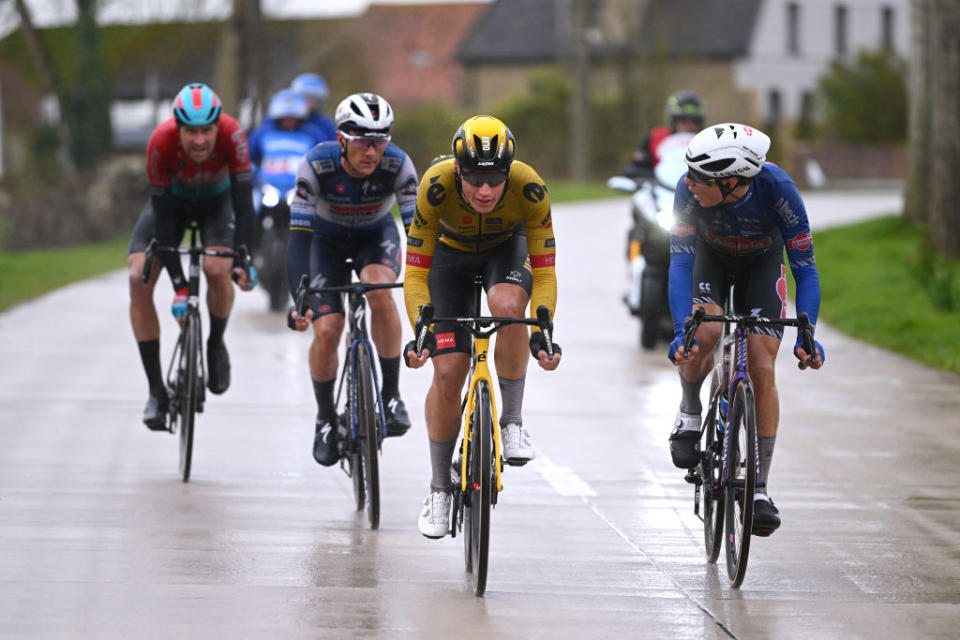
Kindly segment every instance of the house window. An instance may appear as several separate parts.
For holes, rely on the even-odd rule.
[[[789,55],[796,56],[800,54],[799,36],[800,36],[799,30],[800,6],[796,3],[792,2],[787,4],[787,50]]]
[[[892,7],[886,6],[882,8],[881,18],[882,22],[881,29],[881,47],[886,50],[893,50],[894,46],[894,21],[895,13]]]
[[[848,26],[848,8],[844,5],[835,5],[834,35],[835,47],[835,54],[839,57],[844,57],[848,52],[847,32]]]
[[[782,118],[782,96],[779,89],[771,89],[768,94],[767,119],[767,128],[772,131],[778,128]]]

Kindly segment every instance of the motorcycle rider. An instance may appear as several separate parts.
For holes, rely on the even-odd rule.
[[[304,73],[297,76],[293,81],[290,88],[304,96],[307,100],[308,110],[308,121],[320,130],[324,136],[322,141],[336,141],[337,126],[332,119],[325,115],[324,111],[326,101],[329,96],[329,87],[323,77],[315,73]]]

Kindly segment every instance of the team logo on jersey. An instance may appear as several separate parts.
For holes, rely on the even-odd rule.
[[[420,247],[423,245],[423,239],[419,238],[409,237],[407,239],[407,246]]]
[[[393,157],[385,156],[381,159],[380,168],[390,172],[395,173],[401,168],[402,164],[402,159]]]
[[[488,225],[501,225],[503,221],[502,218],[498,217],[487,217],[486,221]]]
[[[546,216],[540,221],[540,225],[545,228],[551,228],[552,226],[551,212],[548,211]]]
[[[522,191],[525,198],[532,202],[537,203],[543,201],[547,193],[545,185],[542,185],[532,182],[525,184]]]
[[[695,234],[696,230],[694,226],[685,223],[675,222],[671,228],[670,233],[679,237],[683,237]]]
[[[787,244],[789,249],[796,250],[806,250],[812,247],[812,235],[808,233],[802,233],[790,239],[789,239]]]
[[[418,183],[415,176],[410,176],[408,180],[400,190],[402,195],[416,195],[418,187]]]
[[[433,206],[440,206],[445,199],[445,187],[439,183],[432,183],[427,191],[427,201]]]
[[[392,240],[384,240],[380,245],[387,253],[391,255],[395,253],[398,247]]]
[[[315,172],[318,174],[333,172],[335,168],[333,160],[329,159],[322,159],[318,160],[314,160],[310,163]]]
[[[545,240],[545,244],[544,246],[548,248],[551,247],[555,247],[556,242],[554,238],[549,238]]]
[[[337,183],[335,190],[336,190],[338,194],[344,194],[346,190],[346,186],[342,183]]]
[[[461,221],[461,225],[465,226],[472,225],[473,223],[473,217],[468,215],[464,215]]]
[[[302,178],[298,178],[296,182],[296,197],[306,200],[308,197],[313,195],[312,189],[308,181]]]
[[[450,332],[448,333],[439,333],[435,335],[438,350],[443,349],[456,348],[456,337],[454,332]]]
[[[505,278],[506,281],[513,282],[519,284],[522,282],[522,276],[520,271],[516,270],[511,270]]]
[[[246,136],[242,130],[238,130],[231,135],[231,139],[233,143],[236,158],[239,163],[245,163],[249,162],[249,151]]]

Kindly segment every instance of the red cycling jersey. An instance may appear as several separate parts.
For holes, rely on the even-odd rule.
[[[219,194],[230,188],[230,175],[249,173],[251,169],[247,139],[245,133],[236,119],[226,114],[221,114],[214,150],[208,159],[199,164],[190,159],[181,144],[177,125],[173,116],[156,128],[150,137],[147,148],[147,174],[151,186],[166,189],[174,196],[190,199],[211,197]]]

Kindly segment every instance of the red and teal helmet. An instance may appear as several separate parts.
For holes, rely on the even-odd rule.
[[[205,84],[197,83],[191,83],[182,88],[173,101],[173,114],[178,124],[197,127],[209,125],[218,122],[222,109],[222,102],[214,91]]]

